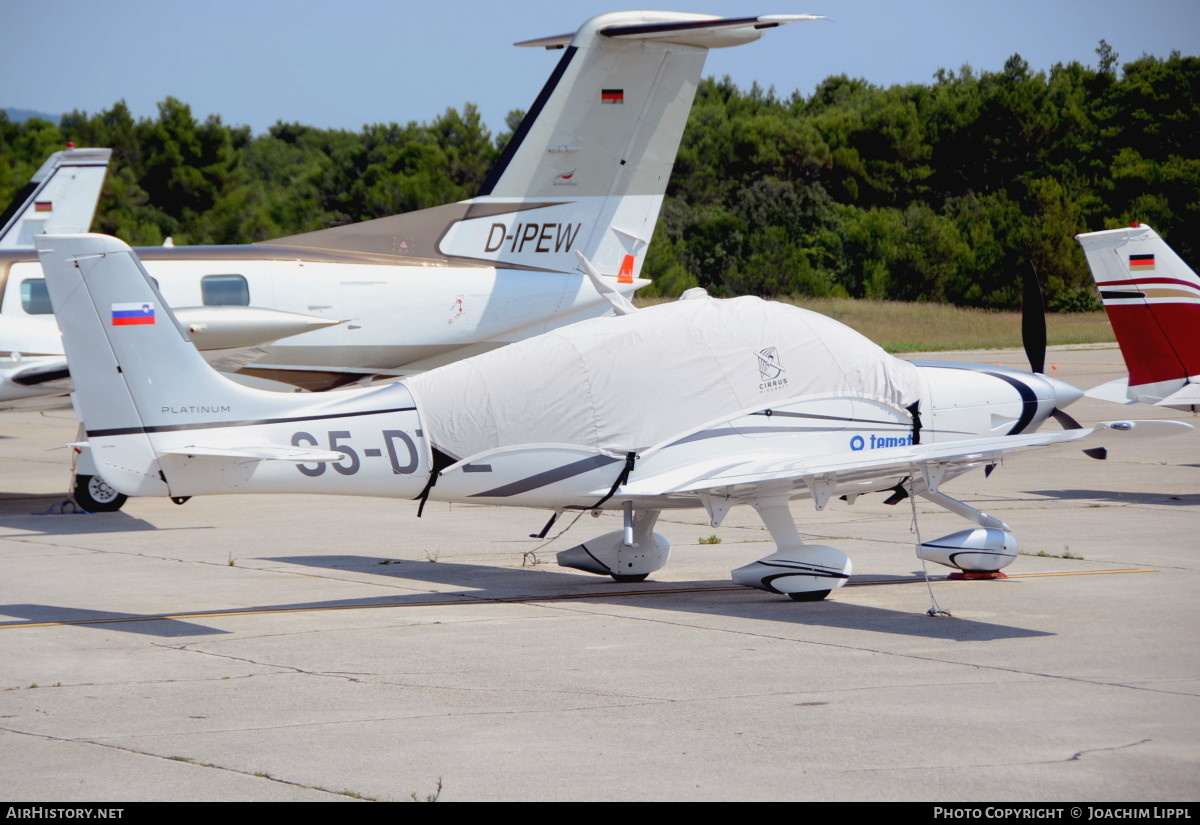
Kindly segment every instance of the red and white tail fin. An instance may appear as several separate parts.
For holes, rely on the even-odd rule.
[[[1128,369],[1128,399],[1191,411],[1200,405],[1200,278],[1150,227],[1140,223],[1131,227],[1076,235],[1084,251]]]

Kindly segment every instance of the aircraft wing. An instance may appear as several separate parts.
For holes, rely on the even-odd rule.
[[[623,493],[635,495],[666,495],[708,492],[722,488],[767,485],[775,487],[781,482],[820,478],[827,481],[858,481],[873,477],[886,478],[920,471],[922,465],[958,465],[968,467],[990,463],[1008,453],[1077,440],[1091,434],[1093,430],[1085,429],[986,438],[835,454],[815,457],[804,455],[777,455],[769,459],[750,460],[703,469],[695,465],[680,467],[658,475],[639,479],[623,488]]]
[[[811,487],[819,510],[829,495],[839,486],[910,475],[923,478],[928,488],[935,491],[941,480],[977,466],[991,464],[1009,454],[1069,443],[1092,437],[1087,444],[1107,445],[1136,438],[1156,437],[1178,432],[1189,425],[1171,421],[1125,421],[1105,422],[1089,428],[944,442],[815,456],[777,452],[772,457],[747,460],[709,460],[687,464],[639,478],[621,488],[624,494],[641,496],[703,494],[721,490],[740,499],[762,495],[800,482]]]

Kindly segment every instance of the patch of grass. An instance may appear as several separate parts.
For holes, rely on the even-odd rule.
[[[722,543],[722,538],[714,534],[707,537],[702,537],[697,541],[702,545],[713,545]]]
[[[379,801],[377,798],[364,795],[352,790],[346,789],[339,790],[334,793],[358,800],[375,802]]]
[[[1021,555],[1029,555],[1046,558],[1056,558],[1076,560],[1082,560],[1085,558],[1081,555],[1070,553],[1069,546],[1060,554],[1055,554],[1042,550],[1035,553],[1028,553],[1022,552]]]
[[[236,561],[231,552],[229,552],[227,558],[227,566],[234,567]]]
[[[829,316],[858,331],[890,352],[897,353],[968,349],[994,349],[1021,347],[1021,324],[1019,312],[962,308],[944,304],[841,299],[783,299],[782,301]],[[1104,311],[1080,313],[1056,313],[1047,315],[1047,335],[1049,345],[1115,342],[1113,333]],[[636,302],[639,307],[664,302],[674,299],[650,299]]]
[[[419,797],[416,792],[411,792],[410,797],[411,801],[416,802],[436,802],[438,801],[443,788],[442,778],[440,776],[437,781],[434,792],[427,794],[423,797]]]

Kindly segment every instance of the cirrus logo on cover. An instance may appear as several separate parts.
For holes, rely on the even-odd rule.
[[[769,347],[755,352],[761,380],[759,386],[760,392],[767,392],[782,388],[787,386],[787,378],[783,376],[784,370],[776,347]]]

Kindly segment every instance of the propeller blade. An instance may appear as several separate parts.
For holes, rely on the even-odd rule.
[[[1051,413],[1051,417],[1060,424],[1064,430],[1079,429],[1084,429],[1078,421],[1061,409],[1055,408]]]
[[[1062,426],[1064,430],[1075,429],[1083,429],[1082,425],[1065,411],[1055,408],[1050,415]],[[1107,449],[1104,447],[1093,447],[1095,448],[1085,449],[1082,452],[1089,457],[1098,460],[1105,460],[1107,457]]]
[[[1022,331],[1023,344],[1032,372],[1037,373],[1044,373],[1046,356],[1047,340],[1046,322],[1043,298],[1036,271],[1031,263],[1030,267],[1023,280]]]

